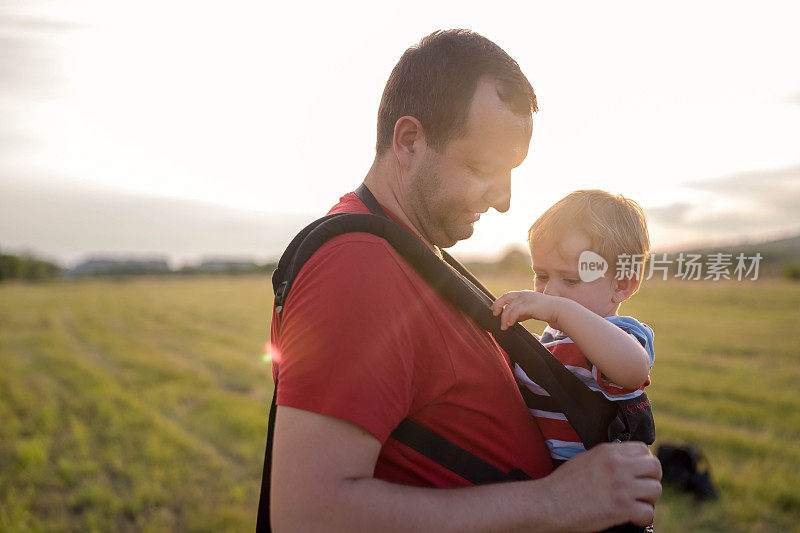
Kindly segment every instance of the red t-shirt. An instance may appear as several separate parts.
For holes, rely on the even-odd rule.
[[[439,297],[384,239],[365,233],[350,233],[333,238],[322,246],[302,268],[293,284],[280,317],[273,312],[271,335],[273,364],[280,371],[277,404],[345,419],[363,427],[382,443],[373,477],[403,484],[442,487],[464,486],[469,482],[388,436],[406,416],[503,470],[519,468],[535,479],[547,475],[552,469],[549,453],[536,423],[523,402],[503,351],[487,333],[477,327],[469,318]],[[353,193],[348,193],[330,212],[370,212]]]

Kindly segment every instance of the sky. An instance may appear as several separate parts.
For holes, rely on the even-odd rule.
[[[296,230],[320,215],[361,182],[374,157],[376,111],[385,81],[402,52],[432,30],[466,26],[492,39],[516,59],[534,87],[539,103],[529,157],[512,175],[512,208],[507,214],[484,214],[472,238],[452,248],[461,257],[492,256],[524,241],[528,226],[550,205],[576,188],[600,188],[635,199],[647,210],[653,246],[662,249],[768,239],[800,233],[800,33],[795,29],[800,10],[795,2],[408,2],[395,6],[377,3],[154,2],[4,0],[0,7],[0,250],[29,250],[71,265],[90,254],[161,254],[176,263],[221,256],[276,258]]]

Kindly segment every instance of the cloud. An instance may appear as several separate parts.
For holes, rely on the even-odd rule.
[[[675,225],[686,222],[695,208],[694,204],[687,202],[678,202],[664,206],[657,206],[646,209],[648,219],[651,224],[653,223],[667,225]]]
[[[32,17],[20,16],[9,13],[0,13],[0,31],[29,31],[52,32],[62,32],[93,27],[90,25],[70,21],[60,20],[38,17]]]
[[[690,188],[706,191],[729,198],[751,204],[766,217],[771,218],[782,217],[800,224],[800,169],[800,165],[780,169],[755,171],[740,173],[718,179],[701,180],[689,184]]]
[[[4,201],[0,213],[0,247],[27,248],[43,253],[55,254],[61,262],[72,262],[89,253],[101,252],[146,254],[151,253],[166,254],[174,260],[192,260],[205,256],[218,255],[273,259],[278,257],[293,235],[315,217],[311,215],[282,215],[243,210],[195,201],[127,194],[110,190],[94,189],[81,184],[61,185],[0,180],[0,197]]]
[[[689,200],[646,209],[652,227],[670,235],[672,240],[691,240],[695,241],[728,239],[745,237],[756,238],[760,236],[800,232],[800,164],[786,168],[738,173],[720,178],[700,180],[687,184]]]
[[[3,52],[0,56],[0,88],[4,94],[4,99],[13,96],[18,100],[30,100],[51,98],[57,90],[62,77],[59,71],[57,34],[53,35],[53,28],[61,28],[62,24],[57,22],[17,19],[0,15],[0,48]]]
[[[65,32],[80,27],[74,24],[38,18],[21,18],[0,10],[0,107],[0,166],[5,172],[16,161],[24,159],[26,153],[41,145],[44,133],[31,126],[31,119],[41,111],[41,105],[51,103],[58,98],[65,75],[59,61],[58,37]]]

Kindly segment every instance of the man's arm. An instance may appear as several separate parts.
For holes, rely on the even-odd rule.
[[[275,531],[394,531],[517,531],[594,531],[629,521],[645,526],[653,521],[653,505],[661,493],[659,463],[642,443],[604,444],[576,456],[544,479],[450,489],[421,488],[390,483],[372,477],[381,445],[374,436],[357,425],[341,419],[281,406],[277,413],[272,465],[271,520]]]
[[[566,332],[581,351],[606,377],[616,384],[629,389],[638,389],[647,379],[650,368],[650,359],[642,345],[620,328],[576,302],[565,298],[529,291],[514,291],[505,294],[496,300],[492,307],[495,315],[501,314],[501,328],[505,329],[515,322],[522,321],[532,318],[556,324],[562,331]]]

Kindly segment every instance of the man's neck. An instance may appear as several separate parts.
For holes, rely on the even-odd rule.
[[[426,239],[418,228],[410,219],[403,208],[401,200],[400,187],[401,181],[397,171],[385,160],[388,158],[376,158],[363,181],[383,208],[393,215],[416,234],[424,244],[441,257],[441,250]]]

